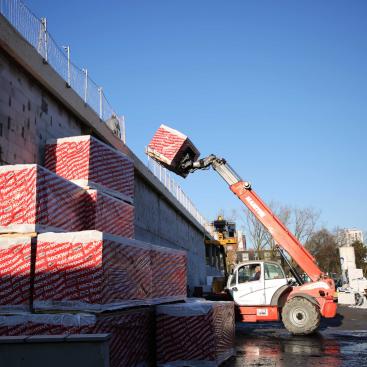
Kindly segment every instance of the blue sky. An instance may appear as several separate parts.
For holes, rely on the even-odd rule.
[[[144,148],[159,125],[165,123],[189,135],[203,155],[214,153],[225,157],[243,178],[252,182],[254,188],[266,202],[273,200],[286,205],[301,207],[313,207],[321,211],[321,224],[331,229],[335,227],[357,227],[367,231],[367,107],[367,1],[290,1],[203,1],[176,0],[158,1],[54,1],[28,0],[24,1],[38,17],[47,16],[49,31],[58,43],[70,45],[73,62],[82,67],[87,67],[92,78],[103,87],[109,100],[118,112],[125,115],[127,127],[127,144],[145,161]],[[207,219],[213,219],[221,207],[228,211],[242,207],[214,172],[198,172],[184,180],[176,179]]]

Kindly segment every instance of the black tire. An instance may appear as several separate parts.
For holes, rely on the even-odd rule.
[[[305,335],[313,333],[319,326],[320,322],[320,312],[318,307],[310,301],[305,298],[301,297],[295,297],[287,301],[282,310],[282,319],[284,325],[288,331],[295,335]]]

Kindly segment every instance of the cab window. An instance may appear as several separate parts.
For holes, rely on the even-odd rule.
[[[284,274],[280,266],[276,264],[271,264],[265,263],[265,280],[280,279],[281,279],[285,278]]]
[[[244,282],[259,280],[261,274],[260,270],[261,268],[260,264],[250,264],[242,266],[238,270],[238,283],[246,283]]]

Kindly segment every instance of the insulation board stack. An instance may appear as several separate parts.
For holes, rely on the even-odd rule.
[[[131,158],[91,136],[87,135],[50,140],[46,143],[45,166],[59,175],[87,189],[88,198],[86,202],[85,221],[85,230],[97,230],[120,236],[131,238],[134,236],[134,209],[132,205],[134,192],[134,165]]]
[[[130,204],[97,190],[87,190],[88,198],[86,202],[85,219],[85,230],[96,230],[109,233],[113,235],[130,238],[134,238],[134,206]]]
[[[132,202],[134,191],[134,166],[132,161],[128,156],[105,144],[89,135],[57,139],[48,141],[46,145],[45,160],[45,167],[68,180],[72,181],[83,187],[90,187],[104,192],[128,202]]]
[[[35,270],[34,293],[34,308],[40,310],[70,310],[93,311],[98,312],[142,305],[147,305],[170,301],[185,300],[186,296],[186,255],[183,251],[161,248],[142,242],[121,237],[117,237],[97,231],[85,231],[81,232],[56,234],[52,233],[39,234],[38,238]],[[164,291],[158,290],[157,287],[162,287]],[[157,261],[162,257],[165,261]],[[158,265],[160,270],[154,270]]]
[[[177,300],[182,300],[186,298],[187,288],[186,280],[187,274],[186,256],[185,256],[183,251],[152,245],[151,255],[150,257],[151,261],[152,283],[152,293],[151,297],[156,303],[171,302]]]
[[[27,164],[23,165],[0,166],[0,233],[24,233],[53,231],[57,232],[64,231],[79,231],[84,229],[84,219],[83,214],[86,196],[85,191],[78,186],[58,176],[46,169],[36,164]]]
[[[151,157],[159,162],[170,170],[175,172],[181,176],[186,177],[187,173],[181,172],[178,166],[187,155],[189,156],[192,161],[196,161],[200,154],[199,152],[187,136],[167,126],[162,124],[147,147],[147,154]]]
[[[167,305],[160,305],[156,307],[156,344],[157,362],[158,366],[198,366],[217,367],[224,361],[234,355],[235,322],[234,311],[234,302],[220,302],[199,301]]]
[[[3,312],[26,311],[30,309],[30,293],[31,257],[32,237],[29,235],[22,235],[24,236],[8,237],[0,236],[0,311]]]
[[[97,315],[89,314],[25,314],[0,316],[0,336],[41,335],[78,334],[110,333],[111,337],[109,341],[110,357],[110,363],[111,367],[143,366],[152,366],[153,354],[154,337],[152,332],[154,324],[152,312],[150,308],[142,308],[131,310]]]

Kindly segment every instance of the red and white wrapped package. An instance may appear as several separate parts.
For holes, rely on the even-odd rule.
[[[129,310],[97,315],[97,320],[93,332],[98,333],[112,333],[110,342],[109,340],[110,350],[110,363],[111,367],[128,367],[126,366],[146,367],[153,366],[154,356],[154,314],[152,309],[148,308],[142,308],[140,309],[133,309]]]
[[[126,155],[93,137],[89,135],[56,139],[48,141],[46,145],[45,156],[45,167],[65,178],[83,187],[89,187],[103,191],[128,202],[132,202],[134,193],[134,165],[132,160]]]
[[[181,303],[166,305],[160,305],[156,307],[156,341],[157,365],[166,367],[171,366],[198,366],[217,367],[227,359],[234,355],[235,351],[234,347],[235,343],[235,326],[234,303],[221,301],[217,302],[203,301],[199,300],[195,302]]]
[[[31,245],[32,239],[30,236],[10,237],[0,236],[0,311],[2,312],[18,310],[21,311],[29,311],[30,307],[30,292],[31,270]]]
[[[151,296],[155,303],[171,302],[175,300],[180,300],[185,299],[187,292],[187,261],[186,252],[159,246],[153,246],[151,252],[152,284],[152,296]]]
[[[63,314],[59,313],[55,314],[44,314],[20,313],[19,314],[7,315],[0,315],[0,336],[18,336],[22,335],[26,336],[37,335],[51,335],[74,334],[78,334],[89,333],[93,328],[96,323],[96,316],[88,314]]]
[[[87,190],[88,198],[86,202],[85,217],[85,230],[96,230],[118,236],[130,238],[134,238],[134,206],[119,199],[113,197],[100,191],[94,190]]]
[[[35,270],[34,291],[34,305],[35,309],[45,310],[49,309],[64,310],[101,311],[146,304],[151,297],[152,277],[150,262],[151,245],[125,238],[112,236],[98,231],[83,231],[71,233],[46,233],[38,236]]]
[[[0,336],[17,336],[79,334],[92,334],[107,333],[111,334],[109,341],[110,367],[143,366],[153,366],[153,356],[154,336],[152,332],[154,324],[152,310],[146,308],[126,311],[106,314],[93,315],[91,314],[25,314],[0,316]]]
[[[84,227],[84,221],[83,212],[86,195],[85,191],[78,186],[60,177],[46,169],[36,164],[27,164],[23,165],[0,166],[0,233],[6,233],[15,232],[22,233],[52,231],[81,231]]]
[[[179,175],[186,177],[187,173],[182,172],[179,167],[179,165],[185,157],[188,155],[192,161],[196,161],[199,157],[200,153],[187,136],[176,130],[162,124],[156,132],[149,144],[146,151],[147,154],[154,159],[170,170],[175,172]]]

